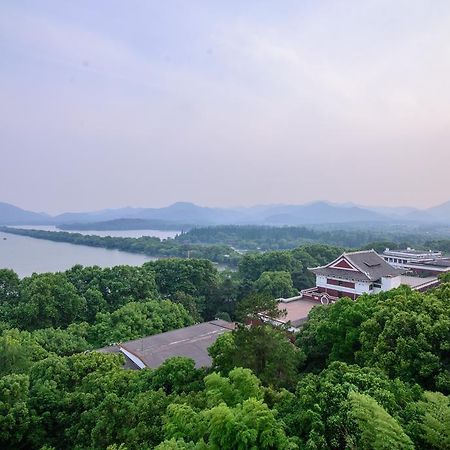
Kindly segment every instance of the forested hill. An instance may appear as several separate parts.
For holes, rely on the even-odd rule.
[[[209,261],[170,259],[151,262],[141,267],[120,266],[109,269],[76,266],[63,273],[35,274],[20,280],[14,272],[0,269],[0,449],[11,449],[208,450],[261,449],[265,450],[340,449],[444,450],[450,448],[450,276],[435,290],[424,295],[404,288],[353,300],[343,298],[333,305],[313,308],[306,326],[292,339],[281,329],[262,324],[242,325],[242,321],[260,311],[274,311],[274,298],[306,285],[306,266],[328,260],[339,253],[339,248],[315,245],[289,251],[244,256],[236,273],[219,272]],[[213,367],[196,370],[192,359],[172,357],[157,369],[123,370],[123,356],[88,351],[97,347],[189,325],[218,316],[238,320],[236,331],[222,335],[210,349]]]
[[[339,246],[349,248],[360,248],[376,242],[382,243],[391,248],[412,246],[436,248],[438,237],[448,236],[448,233],[433,234],[416,231],[400,230],[384,230],[380,231],[368,229],[364,230],[357,228],[344,229],[340,228],[323,229],[304,227],[294,227],[244,226],[226,225],[211,227],[195,228],[176,237],[177,242],[196,244],[221,244],[244,250],[267,250],[290,249],[306,243],[319,243]],[[435,240],[429,237],[435,235]]]

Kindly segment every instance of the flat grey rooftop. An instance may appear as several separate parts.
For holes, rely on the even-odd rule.
[[[433,281],[437,279],[436,277],[425,277],[421,278],[412,276],[402,275],[401,278],[401,284],[403,284],[409,286],[414,289],[414,288],[427,283]]]
[[[312,301],[305,299],[301,299],[285,303],[281,302],[277,305],[279,310],[285,310],[288,315],[277,320],[284,323],[290,322],[293,327],[297,327],[303,324],[307,320],[309,312],[316,306],[320,305],[320,303]]]
[[[197,368],[210,366],[212,362],[207,350],[216,340],[219,336],[234,329],[234,324],[221,320],[216,320],[207,322],[131,341],[126,342],[119,345],[119,350],[123,349],[139,359],[146,367],[157,368],[167,359],[176,356],[182,356],[194,359]]]

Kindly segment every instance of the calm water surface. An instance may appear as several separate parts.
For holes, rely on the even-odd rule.
[[[109,267],[117,265],[140,265],[147,261],[156,259],[144,255],[129,253],[121,251],[56,242],[23,236],[8,234],[0,232],[0,268],[11,268],[21,277],[30,275],[34,272],[53,272],[66,270],[76,264],[80,264],[85,266],[96,265],[103,267]]]
[[[136,238],[144,236],[150,236],[157,237],[161,239],[173,238],[178,234],[180,234],[180,231],[173,231],[151,230],[110,230],[103,231],[93,230],[60,230],[54,226],[48,225],[19,225],[14,228],[32,229],[48,231],[63,231],[77,233],[85,235],[95,235],[105,237],[105,236],[118,237],[129,237]]]

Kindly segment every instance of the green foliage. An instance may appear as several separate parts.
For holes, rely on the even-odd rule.
[[[0,446],[4,449],[15,449],[21,447],[26,440],[28,431],[33,422],[32,416],[28,407],[28,392],[29,386],[28,375],[12,374],[0,378]]]
[[[39,328],[63,326],[67,326],[73,322],[82,319],[85,313],[86,307],[86,300],[78,294],[73,284],[68,281],[64,274],[60,273],[46,273],[44,274],[34,274],[30,277],[23,280],[20,287],[20,301],[13,313],[12,322],[16,325],[31,330]]]
[[[7,322],[11,317],[15,307],[16,308],[19,297],[20,280],[18,276],[14,271],[7,269],[0,269],[0,322],[2,321]]]
[[[19,295],[19,290],[20,280],[17,274],[13,270],[7,269],[0,269],[0,305],[15,303],[17,302]]]
[[[189,391],[195,388],[196,383],[200,382],[199,376],[203,372],[195,369],[195,365],[193,360],[185,357],[173,357],[168,359],[152,373],[152,387],[155,389],[162,389],[167,393],[180,393],[188,389]]]
[[[246,226],[234,225],[226,225],[210,227],[195,228],[174,238],[179,242],[194,244],[225,244],[243,250],[255,251],[260,250],[265,251],[286,250],[310,243],[319,243],[350,248],[363,248],[383,250],[387,247],[392,249],[413,246],[428,249],[440,249],[450,254],[450,240],[435,240],[426,242],[430,232],[435,231],[430,229],[425,233],[413,226],[409,227],[393,228],[379,226],[375,229],[362,229],[361,226],[350,229],[347,223],[344,229],[333,226],[322,227],[316,226],[305,227],[299,226],[287,226],[279,227],[250,225]],[[445,235],[446,230],[440,233],[434,232],[435,236]]]
[[[88,324],[83,323],[81,324],[72,324],[65,330],[58,328],[44,328],[32,332],[32,336],[36,343],[42,347],[47,352],[51,352],[61,356],[69,356],[73,354],[85,351],[92,348],[92,346],[88,341]]]
[[[256,292],[270,296],[273,298],[289,298],[299,293],[294,289],[291,276],[288,272],[280,271],[274,271],[272,272],[263,272],[255,282],[254,285]]]
[[[341,248],[317,244],[305,245],[290,251],[276,251],[259,254],[248,254],[243,257],[238,266],[238,273],[243,282],[250,282],[253,289],[253,285],[264,272],[287,272],[290,274],[294,288],[300,290],[314,285],[314,277],[312,273],[308,271],[308,267],[312,267],[324,264],[338,257],[342,252]],[[247,291],[243,296],[248,293]]]
[[[75,287],[79,295],[81,295],[86,299],[87,305],[87,311],[84,319],[90,323],[94,322],[98,312],[112,312],[130,302],[144,301],[150,298],[158,298],[158,293],[154,273],[144,267],[118,266],[110,268],[101,268],[96,266],[90,267],[83,267],[78,265],[65,272],[67,278]]]
[[[234,334],[232,333],[225,333],[220,336],[217,339],[208,349],[208,353],[213,361],[212,366],[213,370],[216,370],[226,374],[228,373],[235,367],[233,355],[235,354],[236,350]]]
[[[242,323],[245,323],[249,321],[261,321],[261,314],[272,319],[277,319],[286,315],[285,310],[278,309],[278,301],[273,297],[267,294],[263,294],[253,293],[248,296],[239,302],[237,307],[236,314],[237,319]]]
[[[286,436],[282,422],[277,421],[275,411],[270,410],[268,406],[260,400],[250,398],[232,408],[223,403],[200,412],[194,411],[190,406],[173,404],[168,407],[166,421],[164,428],[166,437],[170,440],[158,448],[186,448],[182,447],[171,447],[167,445],[175,445],[176,440],[183,439],[194,443],[201,448],[206,443],[205,448],[216,449],[293,449],[297,448],[293,441]]]
[[[229,406],[234,406],[250,398],[262,399],[263,393],[260,380],[250,370],[238,367],[230,371],[228,377],[224,377],[214,372],[208,375],[205,379],[205,390],[208,403],[209,406],[216,406],[224,403]]]
[[[309,319],[303,327],[297,339],[297,345],[305,351],[308,357],[308,363],[311,369],[322,369],[330,362],[337,360],[351,363],[355,362],[355,353],[361,348],[360,337],[361,332],[360,326],[369,317],[374,307],[375,297],[360,297],[356,302],[347,298],[343,298],[329,307],[317,306],[309,313]]]
[[[445,282],[438,288],[423,295],[404,287],[381,294],[341,300],[327,307],[315,307],[293,346],[292,335],[256,320],[261,312],[275,318],[280,312],[274,299],[284,287],[306,288],[312,279],[307,267],[323,264],[335,258],[341,249],[313,244],[292,250],[244,256],[238,272],[219,273],[210,262],[195,260],[163,260],[136,267],[97,268],[76,266],[65,273],[35,275],[21,280],[11,271],[0,269],[0,448],[146,450],[151,449],[276,449],[413,448],[430,450],[450,448],[450,407],[447,395],[450,391],[450,284]],[[165,361],[158,369],[123,370],[123,355],[89,352],[92,348],[169,330],[221,315],[254,325],[238,325],[234,332],[222,334],[209,349],[213,362],[213,369],[196,369],[193,360],[177,357]],[[255,287],[266,294],[255,294]]]
[[[422,399],[408,405],[405,414],[407,421],[407,425],[406,430],[411,438],[415,441],[419,448],[442,450],[450,448],[450,398],[438,392],[425,392]]]
[[[421,294],[404,287],[376,295],[363,296],[354,301],[343,299],[328,307],[318,307],[311,312],[309,321],[304,327],[297,340],[297,345],[305,351],[310,369],[324,368],[329,362],[336,360],[383,368],[392,378],[398,377],[406,381],[417,382],[427,389],[438,389],[445,393],[450,392],[450,378],[447,373],[450,362],[450,306],[447,295],[447,286],[443,285],[433,293]]]
[[[199,443],[196,444],[192,442],[187,443],[182,439],[177,439],[173,438],[163,442],[156,447],[155,446],[155,450],[196,450],[207,449],[206,445],[202,445]]]
[[[396,420],[385,411],[374,399],[367,395],[354,392],[349,392],[350,409],[349,418],[357,423],[359,433],[356,442],[357,446],[369,450],[385,450],[396,449],[401,450],[414,449],[413,443]]]
[[[48,354],[45,350],[33,337],[31,333],[24,331],[22,332],[17,329],[11,329],[3,332],[0,337],[0,376],[13,373],[22,373],[27,372],[35,361],[45,358]]]
[[[275,251],[273,252],[258,254],[251,254],[247,255],[240,261],[238,269],[241,278],[250,280],[254,282],[265,272],[281,271],[290,273],[295,269],[300,269],[301,267],[294,259],[290,251]]]
[[[197,310],[203,313],[204,318],[210,320],[214,318],[214,314],[217,312],[216,299],[219,282],[219,278],[217,270],[210,261],[204,260],[189,259],[185,260],[173,259],[164,259],[147,263],[143,266],[153,271],[159,291],[165,298],[179,300],[180,292],[184,293],[197,299]]]
[[[398,380],[391,381],[382,371],[371,368],[361,368],[355,365],[349,367],[346,363],[335,362],[318,375],[309,374],[300,379],[294,396],[281,396],[281,400],[276,400],[274,407],[278,409],[289,430],[303,442],[307,448],[326,448],[337,449],[355,446],[360,432],[356,422],[351,417],[351,406],[348,400],[349,393],[354,391],[372,396],[390,414],[394,417],[401,415],[405,407],[410,403],[418,400],[421,395],[421,389],[417,386],[411,386]]]
[[[155,301],[151,300],[143,303],[129,303],[122,307],[112,313],[98,313],[96,323],[89,329],[89,340],[95,345],[99,347],[155,334],[179,328],[193,324],[193,320],[182,305],[173,303],[167,300],[159,301]]]
[[[291,387],[295,382],[295,378],[304,359],[302,352],[291,343],[284,332],[268,325],[250,327],[240,326],[233,332],[219,338],[210,348],[210,354],[213,359],[213,367],[223,373],[227,373],[233,367],[242,367],[251,369],[265,385],[273,385],[279,387]]]

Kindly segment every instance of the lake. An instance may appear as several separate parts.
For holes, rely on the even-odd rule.
[[[86,266],[97,265],[101,267],[111,267],[117,265],[141,265],[148,261],[157,259],[143,255],[114,250],[63,243],[4,233],[0,232],[0,268],[11,268],[21,277],[28,276],[35,273],[63,271],[77,264]],[[160,236],[171,237],[175,232],[156,231]],[[99,234],[104,232],[82,232],[86,234]],[[25,228],[44,229],[43,227],[32,226]],[[135,233],[140,230],[133,230],[129,233]],[[131,236],[139,238],[139,234]],[[108,235],[116,235],[108,232]],[[150,233],[150,230],[143,230]],[[117,233],[125,233],[121,231]]]
[[[118,237],[129,237],[136,238],[144,236],[150,236],[162,239],[172,238],[181,233],[180,231],[147,230],[101,230],[103,231],[95,230],[59,230],[56,226],[48,225],[22,225],[18,226],[11,226],[15,228],[30,229],[49,231],[62,231],[87,235],[95,235],[105,237],[105,236]]]

